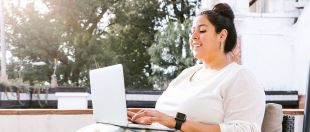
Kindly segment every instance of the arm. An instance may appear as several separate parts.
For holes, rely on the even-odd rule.
[[[229,85],[221,91],[221,95],[223,98],[224,116],[224,122],[219,124],[222,132],[228,132],[232,131],[237,132],[261,132],[261,125],[263,120],[265,109],[265,96],[263,88],[259,84],[251,73],[246,70],[242,70],[233,78],[235,79],[225,85]]]
[[[224,114],[224,118],[222,123],[216,124],[208,124],[200,122],[196,122],[192,120],[187,120],[182,126],[182,131],[198,131],[229,132],[260,132],[262,120],[264,115],[265,107],[265,98],[263,89],[260,86],[247,72],[242,71],[230,81],[226,83],[221,84],[223,88],[221,90],[221,95],[223,99]],[[133,116],[132,121],[137,123],[146,124],[150,124],[154,122],[157,122],[170,128],[174,128],[175,124],[174,117],[165,114],[155,110],[147,110]]]
[[[220,128],[218,124],[208,124],[197,122],[192,121],[188,120],[182,125],[181,131],[188,132],[189,130],[189,132],[193,131],[198,132],[220,132]]]
[[[155,122],[159,123],[170,128],[174,128],[176,123],[176,122],[174,118],[175,117],[169,116],[156,110],[141,110],[141,111],[134,115],[132,115],[131,121],[142,124],[151,124]],[[193,121],[189,120],[186,120],[183,124],[181,128],[181,131],[184,132],[189,132],[193,131],[198,132],[220,132],[220,128],[218,124],[207,124]]]

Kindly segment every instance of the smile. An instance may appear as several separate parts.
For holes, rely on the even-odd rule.
[[[198,43],[193,43],[192,46],[195,47],[201,47],[203,45]]]

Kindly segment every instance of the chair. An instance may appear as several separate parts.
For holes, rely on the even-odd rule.
[[[282,127],[283,117],[282,106],[278,104],[272,103],[267,103],[265,109],[265,113],[262,125],[262,132],[282,132]]]

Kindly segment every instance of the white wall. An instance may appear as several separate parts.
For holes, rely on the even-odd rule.
[[[0,115],[0,120],[1,124],[0,128],[0,132],[73,132],[79,129],[88,125],[96,123],[92,120],[92,115],[90,114],[82,114],[80,115]]]
[[[274,15],[268,14],[270,15],[264,16],[260,15],[244,16],[243,20],[241,20],[241,24],[238,24],[238,32],[241,39],[241,50],[242,64],[250,69],[256,76],[263,85],[265,89],[270,90],[289,90],[292,88],[293,78],[293,44],[293,40],[287,35],[290,31],[293,24],[294,18],[288,16],[286,17],[281,17]]]
[[[238,26],[239,32],[241,37],[242,53],[242,63],[250,68],[262,83],[265,89],[272,90],[298,90],[300,94],[305,94],[305,90],[307,85],[308,72],[310,56],[310,25],[309,27],[310,19],[310,2],[304,9],[299,17],[296,12],[284,13],[286,14],[276,12],[270,13],[265,13],[258,16],[251,17],[249,16],[245,17]],[[299,18],[296,24],[293,24],[294,20],[294,16]]]
[[[294,47],[295,45],[294,53],[295,51],[294,58],[294,81],[293,83],[295,88],[300,90],[301,93],[306,93],[307,84],[308,82],[310,59],[310,2],[308,2],[304,10],[300,16],[299,19],[296,24],[296,27],[294,32],[292,32],[294,40]]]
[[[235,22],[238,34],[241,39],[242,64],[249,68],[256,76],[266,90],[298,90],[300,94],[305,94],[307,83],[310,54],[310,4],[309,0],[304,0],[302,5],[306,5],[304,10],[297,10],[296,5],[300,6],[300,3],[295,3],[295,0],[264,0],[260,1],[262,6],[257,8],[262,10],[255,13],[251,13],[244,7],[248,1],[244,0],[236,2],[235,0],[202,0],[202,7],[207,7],[213,4],[212,2],[219,2],[227,1],[234,9],[236,16]],[[296,24],[293,23],[296,17],[298,20]]]

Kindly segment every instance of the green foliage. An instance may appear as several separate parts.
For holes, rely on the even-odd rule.
[[[36,9],[33,2],[28,3],[26,7],[18,10],[7,10],[12,13],[8,16],[9,20],[8,25],[11,29],[8,33],[8,42],[11,47],[11,51],[14,57],[18,58],[18,63],[23,70],[24,80],[32,82],[35,80],[40,81],[49,81],[53,71],[54,59],[57,59],[60,63],[58,67],[57,75],[61,84],[69,83],[71,82],[77,85],[81,82],[87,81],[80,74],[89,69],[91,61],[88,57],[100,53],[100,50],[92,50],[95,49],[101,49],[100,45],[102,40],[98,39],[98,35],[94,33],[97,26],[97,24],[107,9],[107,5],[103,5],[100,1],[93,2],[83,1],[66,1],[62,2],[50,1],[44,1],[49,10],[46,14],[40,14]],[[31,62],[43,61],[47,64],[44,66],[32,66]],[[81,10],[84,9],[92,9],[92,11],[86,10]],[[97,12],[97,10],[101,10],[101,12]]]
[[[153,73],[150,79],[155,84],[155,88],[161,89],[167,87],[168,83],[178,75],[181,71],[190,66],[194,65],[194,60],[188,43],[190,30],[191,26],[191,20],[186,19],[183,24],[179,22],[170,22],[163,32],[156,33],[156,43],[151,46],[148,51],[151,56],[151,60],[153,68]]]
[[[107,40],[110,41],[112,49],[117,53],[117,58],[120,63],[124,64],[125,82],[126,86],[132,88],[151,88],[152,86],[149,82],[148,77],[152,72],[150,64],[150,56],[147,52],[147,49],[153,44],[154,40],[154,36],[156,32],[154,28],[156,23],[155,19],[161,18],[161,14],[157,11],[159,7],[159,3],[155,0],[134,0],[136,1],[119,2],[115,9],[115,18],[113,21],[114,25],[109,28],[109,35],[107,36]]]
[[[152,66],[153,72],[151,75],[150,80],[154,85],[155,89],[165,89],[172,79],[173,79],[183,70],[188,67],[192,66],[195,62],[189,47],[189,37],[191,26],[191,19],[195,13],[195,7],[198,3],[195,1],[190,2],[186,0],[174,0],[172,1],[164,0],[162,4],[163,10],[168,15],[164,20],[168,22],[161,31],[155,34],[155,42],[148,51],[151,57]]]
[[[8,28],[7,33],[8,39],[7,41],[10,46],[14,58],[9,65],[9,77],[17,77],[17,73],[21,68],[24,81],[49,81],[50,77],[53,73],[54,59],[58,60],[56,74],[60,85],[64,85],[69,84],[79,86],[88,85],[89,79],[88,74],[88,70],[118,63],[124,64],[125,80],[126,87],[137,88],[152,88],[148,80],[147,76],[152,72],[150,68],[150,57],[146,50],[153,44],[154,39],[156,19],[159,19],[162,15],[158,13],[159,4],[157,0],[137,0],[133,1],[95,0],[91,1],[79,0],[56,1],[43,0],[49,12],[41,13],[35,8],[35,1],[29,2],[25,8],[14,7],[15,5],[11,3],[12,7],[7,8],[6,25]],[[42,61],[47,64],[43,66],[34,66],[30,64],[33,62],[37,62]],[[107,24],[101,21],[109,21]]]
[[[8,65],[8,70],[9,78],[14,78],[22,75],[24,81],[30,81],[31,85],[35,81],[41,82],[50,80],[55,63],[54,59],[57,59],[57,69],[56,73],[59,85],[69,85],[82,86],[89,85],[88,70],[119,63],[124,65],[125,85],[129,88],[152,88],[154,85],[160,89],[185,68],[193,64],[193,59],[189,50],[188,39],[190,24],[190,19],[194,14],[198,2],[189,0],[133,0],[129,1],[107,0],[68,0],[62,1],[42,0],[48,11],[41,13],[35,6],[35,0],[26,3],[26,8],[21,8],[12,1],[8,1],[10,6],[6,8],[6,28],[7,41],[13,56],[13,58]],[[42,61],[47,64],[43,66],[34,66],[31,62],[37,62]]]

